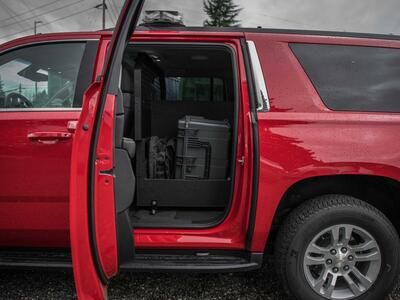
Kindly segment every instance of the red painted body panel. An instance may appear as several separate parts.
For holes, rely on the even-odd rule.
[[[383,176],[400,180],[400,139],[395,139],[400,129],[400,114],[334,112],[325,107],[316,91],[288,46],[288,42],[345,44],[352,45],[379,46],[400,48],[400,41],[313,36],[290,34],[222,32],[200,32],[166,31],[155,32],[139,31],[135,37],[134,41],[185,42],[209,42],[226,43],[235,49],[237,59],[239,84],[241,99],[237,158],[246,157],[246,163],[244,168],[237,164],[238,173],[235,179],[235,191],[231,211],[223,223],[213,228],[187,230],[135,229],[134,235],[136,248],[223,249],[243,249],[247,229],[252,181],[252,139],[250,126],[247,82],[239,39],[244,37],[255,42],[260,58],[271,103],[271,112],[258,113],[260,149],[260,174],[255,229],[251,247],[251,251],[263,251],[266,243],[275,212],[285,192],[295,183],[309,177],[340,174],[358,174]],[[0,218],[0,245],[59,247],[68,246],[68,202],[62,202],[64,206],[40,200],[34,203],[5,200],[0,203],[2,215],[6,215],[8,219]],[[0,51],[20,45],[42,41],[73,39],[102,39],[96,65],[96,75],[100,74],[111,33],[44,35],[22,39],[0,46]],[[0,147],[0,158],[17,159]],[[43,112],[35,117],[45,120],[51,116]],[[34,211],[41,211],[36,220],[28,217]],[[0,112],[0,122],[6,118],[8,113]],[[14,114],[19,118],[27,118],[22,114]],[[39,131],[49,131],[45,127]],[[50,118],[62,118],[58,115]],[[7,177],[0,182],[7,182]]]
[[[260,58],[271,103],[271,112],[259,113],[260,163],[259,191],[255,229],[251,251],[263,251],[265,247],[276,210],[284,194],[293,184],[307,178],[320,176],[349,174],[382,176],[400,180],[400,140],[395,138],[400,130],[400,113],[361,113],[332,111],[325,107],[318,94],[288,46],[288,42],[327,43],[392,47],[400,48],[400,41],[390,41],[329,37],[268,34],[246,34],[246,38],[255,42]]]
[[[29,247],[42,247],[48,245],[56,247],[69,247],[69,208],[69,178],[72,138],[59,140],[53,139],[42,141],[30,138],[29,135],[42,132],[70,134],[67,129],[68,121],[78,120],[80,113],[76,111],[54,112],[0,112],[0,215],[0,246]]]

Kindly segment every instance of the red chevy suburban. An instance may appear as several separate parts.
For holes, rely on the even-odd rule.
[[[324,32],[233,28],[222,29],[160,26],[141,26],[134,31],[142,1],[127,0],[114,33],[108,31],[35,35],[0,45],[0,267],[73,268],[78,297],[82,299],[104,299],[109,279],[120,271],[246,271],[260,268],[267,252],[273,255],[282,284],[295,299],[382,299],[391,289],[400,271],[399,231],[400,227],[400,37],[393,36]]]

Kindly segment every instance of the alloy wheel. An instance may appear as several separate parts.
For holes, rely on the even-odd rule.
[[[378,244],[374,237],[367,231],[357,226],[346,224],[340,224],[325,229],[320,232],[312,239],[307,248],[304,257],[303,263],[305,276],[309,284],[316,293],[327,299],[352,299],[361,295],[371,288],[378,276],[381,268],[382,259],[380,249]]]

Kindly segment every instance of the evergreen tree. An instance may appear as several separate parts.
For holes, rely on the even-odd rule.
[[[218,27],[236,27],[240,26],[240,22],[236,19],[242,9],[238,5],[234,4],[233,0],[203,0],[204,10],[210,18],[204,22],[204,26],[209,27],[209,26]]]

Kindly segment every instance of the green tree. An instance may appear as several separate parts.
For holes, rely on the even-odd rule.
[[[236,27],[240,26],[240,22],[236,19],[242,9],[238,5],[234,4],[233,0],[203,0],[204,10],[207,14],[209,18],[204,22],[204,26],[223,27]]]

